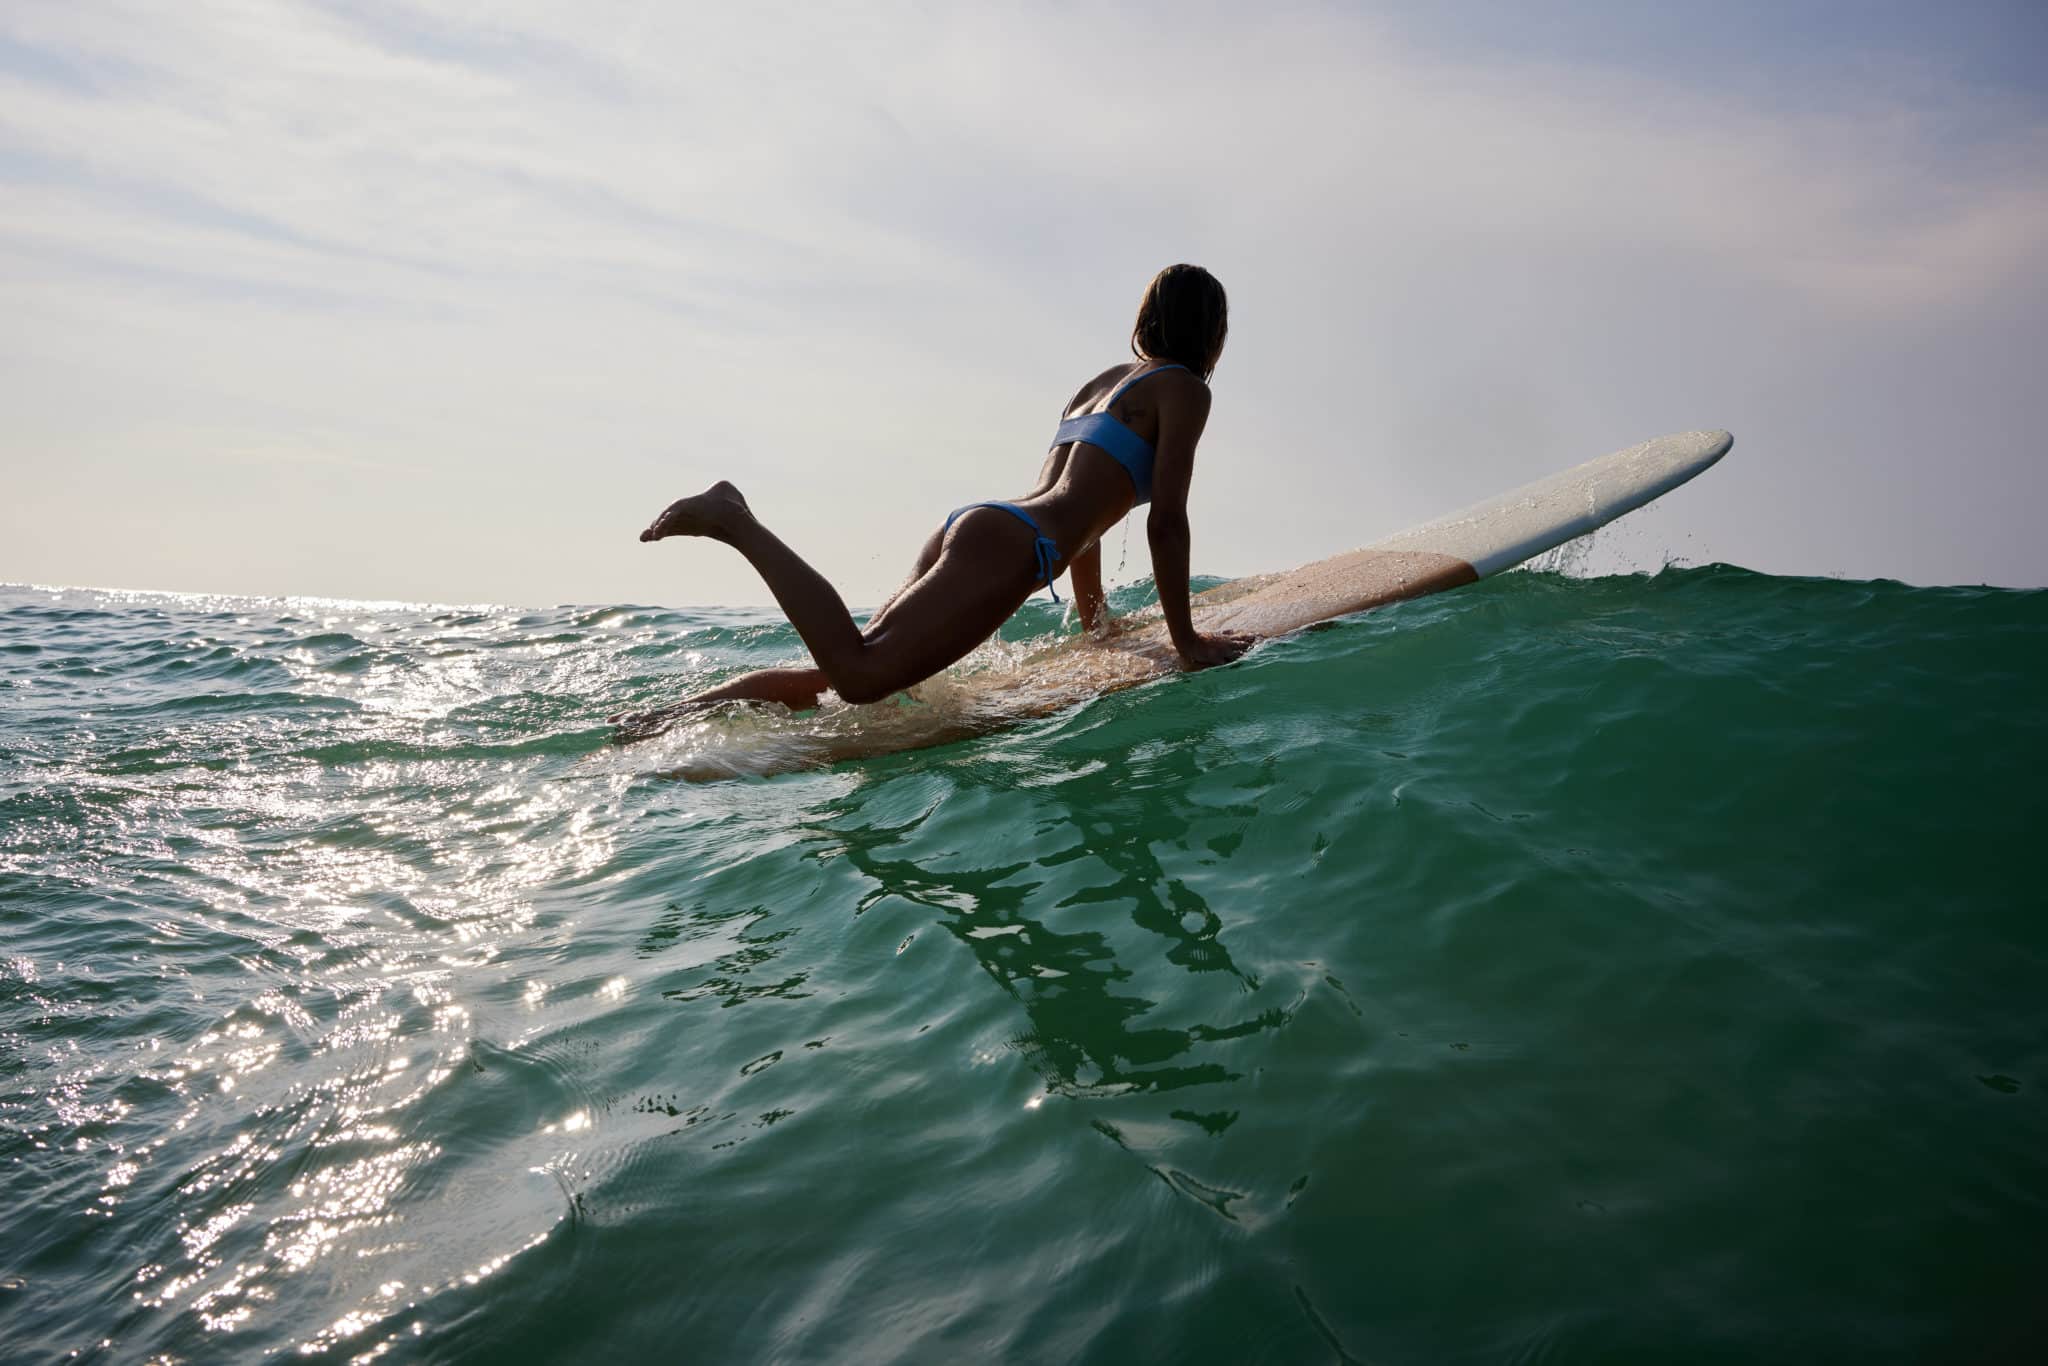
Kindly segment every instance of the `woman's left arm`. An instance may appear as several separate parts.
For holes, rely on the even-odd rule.
[[[1107,622],[1106,599],[1102,584],[1100,544],[1099,540],[1069,561],[1068,572],[1071,593],[1084,633],[1093,634]]]

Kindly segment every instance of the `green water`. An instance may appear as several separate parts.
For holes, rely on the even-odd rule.
[[[1520,573],[1271,644],[1236,666],[1133,691],[978,741],[792,777],[691,786],[656,776],[658,747],[612,748],[604,715],[796,653],[774,617],[736,610],[426,608],[23,589],[0,591],[0,1357],[208,1361],[303,1349],[397,1360],[1691,1362],[2034,1361],[2048,1332],[2037,1297],[2048,1258],[2048,930],[2038,872],[2048,593],[1778,578],[1717,566],[1593,580]],[[1059,629],[1035,603],[1008,634]]]

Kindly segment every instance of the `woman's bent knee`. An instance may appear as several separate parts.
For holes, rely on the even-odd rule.
[[[923,675],[913,676],[905,672],[902,661],[879,657],[881,653],[871,646],[858,657],[842,663],[830,676],[832,688],[844,702],[860,705],[881,701],[921,680]]]
[[[834,683],[834,689],[846,703],[861,705],[881,701],[901,690],[900,686],[894,685],[880,678],[861,677]]]

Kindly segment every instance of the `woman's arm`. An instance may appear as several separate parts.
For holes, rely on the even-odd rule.
[[[1184,372],[1175,381],[1161,406],[1159,439],[1155,451],[1151,509],[1147,521],[1156,589],[1171,640],[1185,667],[1201,668],[1234,660],[1250,646],[1251,638],[1233,633],[1202,635],[1193,629],[1189,600],[1189,566],[1190,538],[1186,507],[1195,450],[1205,427],[1212,399],[1208,387]]]
[[[1069,562],[1069,580],[1072,596],[1084,632],[1092,634],[1106,621],[1106,600],[1101,579],[1100,544],[1099,540]]]

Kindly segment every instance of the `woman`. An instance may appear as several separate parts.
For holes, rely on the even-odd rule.
[[[639,537],[648,543],[672,536],[704,536],[734,546],[759,572],[819,667],[759,670],[669,708],[628,719],[635,731],[705,703],[725,699],[774,700],[795,709],[815,707],[827,686],[849,703],[875,702],[946,669],[988,638],[1037,589],[1067,571],[1084,631],[1105,621],[1099,542],[1134,506],[1150,501],[1147,528],[1162,613],[1184,666],[1193,669],[1229,662],[1249,648],[1251,638],[1231,633],[1203,636],[1191,625],[1188,586],[1189,544],[1186,501],[1194,457],[1211,406],[1207,380],[1217,364],[1227,333],[1227,300],[1222,286],[1203,268],[1182,264],[1160,271],[1142,297],[1130,344],[1137,364],[1112,367],[1086,384],[1069,404],[1033,491],[1013,501],[973,504],[952,514],[927,540],[906,583],[861,628],[828,582],[755,518],[738,490],[727,481],[669,506]]]

